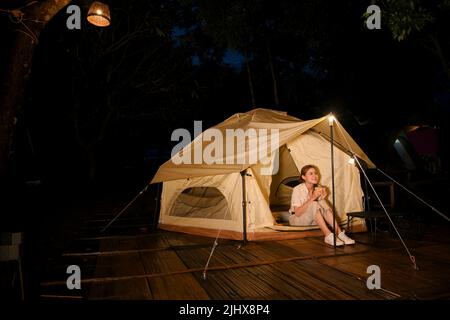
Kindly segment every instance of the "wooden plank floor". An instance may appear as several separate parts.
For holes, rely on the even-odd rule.
[[[399,240],[385,234],[379,234],[375,240],[367,234],[356,234],[357,245],[334,249],[324,244],[322,238],[307,238],[291,240],[250,242],[242,246],[239,241],[220,240],[211,258],[205,280],[203,276],[204,267],[209,258],[214,239],[159,230],[148,233],[134,231],[96,236],[89,228],[89,234],[82,237],[49,269],[41,283],[43,298],[72,297],[79,299],[178,299],[223,299],[227,300],[254,299],[327,299],[340,300],[423,299],[450,298],[450,242],[445,239],[424,237],[425,240],[407,240],[407,244],[416,258],[420,271],[414,270]],[[83,290],[74,294],[64,289],[65,284],[63,266],[72,263],[79,264],[83,272],[82,281]],[[381,290],[369,290],[365,283],[369,275],[366,271],[369,265],[378,265],[381,270]]]

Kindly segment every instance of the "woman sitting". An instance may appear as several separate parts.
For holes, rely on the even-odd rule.
[[[306,165],[301,170],[300,179],[301,183],[294,188],[291,199],[291,204],[289,221],[290,225],[299,226],[307,226],[317,224],[325,236],[324,242],[330,245],[334,245],[334,235],[330,230],[326,224],[333,225],[333,211],[328,205],[325,200],[327,193],[325,189],[317,186],[319,177],[315,166],[311,165]],[[340,229],[337,221],[335,221],[336,233],[337,234],[336,245],[341,246],[355,243],[355,241],[347,236],[344,231]]]

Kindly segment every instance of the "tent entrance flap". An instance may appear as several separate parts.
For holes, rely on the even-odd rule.
[[[272,178],[270,186],[270,208],[272,212],[287,211],[289,210],[290,206],[292,192],[294,187],[299,184],[299,170],[298,170],[288,148],[284,145],[280,147],[279,156],[279,170]]]

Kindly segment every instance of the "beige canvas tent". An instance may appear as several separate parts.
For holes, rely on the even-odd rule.
[[[300,169],[307,164],[313,164],[319,167],[322,185],[328,188],[330,201],[331,178],[329,129],[328,116],[313,120],[303,121],[284,112],[265,109],[256,109],[248,112],[235,114],[221,123],[203,132],[177,154],[159,168],[151,183],[162,183],[162,187],[159,227],[163,229],[210,236],[219,236],[224,238],[241,239],[245,236],[249,240],[301,237],[308,235],[319,234],[315,227],[296,228],[281,226],[276,219],[278,212],[288,209],[293,185],[298,177]],[[346,212],[363,211],[363,193],[361,188],[359,170],[349,162],[350,150],[369,167],[374,168],[374,164],[337,121],[334,129],[335,205],[340,222],[346,223]],[[245,132],[245,139],[238,142],[238,137],[228,133]],[[364,221],[354,221],[352,227],[356,230],[364,226]],[[199,152],[208,155],[210,159],[198,159]],[[227,139],[226,143],[218,136],[219,132]],[[284,232],[279,230],[296,230],[296,232]],[[189,160],[183,162],[179,159]]]

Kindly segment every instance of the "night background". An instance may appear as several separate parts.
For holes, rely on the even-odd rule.
[[[47,259],[58,255],[74,236],[83,220],[99,206],[110,213],[116,213],[149,182],[160,165],[169,159],[172,148],[171,134],[177,127],[193,131],[194,120],[202,120],[204,129],[219,123],[233,114],[259,108],[280,110],[304,120],[318,118],[332,112],[376,165],[395,177],[439,210],[446,210],[446,198],[449,194],[448,177],[450,90],[450,4],[448,0],[424,1],[335,1],[327,0],[286,1],[151,0],[107,1],[111,12],[111,25],[104,28],[91,25],[86,19],[91,1],[52,1],[0,0],[1,59],[0,126],[0,228],[2,232],[26,232],[24,265],[28,299],[38,299],[40,274],[44,271]],[[419,214],[425,226],[448,223],[421,204],[399,194],[399,204]],[[151,185],[147,194],[132,209],[154,222],[156,186]],[[366,8],[373,3],[381,7],[381,30],[368,30],[365,21]],[[69,15],[65,8],[72,3],[81,7],[81,30],[69,30],[66,25]],[[404,160],[393,146],[396,140],[403,142],[413,163]],[[58,9],[46,7],[46,3],[57,3]],[[376,180],[384,180],[378,174],[368,172]]]

